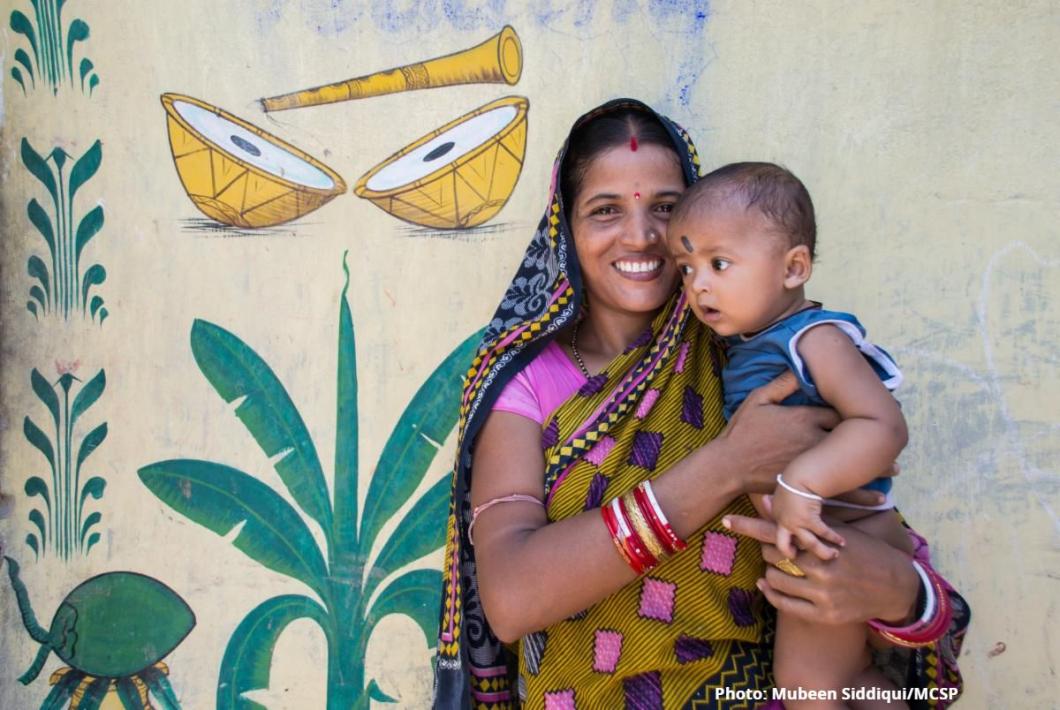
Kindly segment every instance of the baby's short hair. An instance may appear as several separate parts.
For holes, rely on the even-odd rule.
[[[807,189],[797,177],[782,166],[764,162],[740,162],[726,165],[703,176],[684,192],[673,210],[670,221],[677,222],[712,206],[733,199],[739,200],[745,209],[755,208],[774,224],[788,239],[790,247],[805,245],[809,249],[811,260],[815,256],[816,226],[813,204]]]

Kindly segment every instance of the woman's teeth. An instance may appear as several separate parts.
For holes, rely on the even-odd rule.
[[[622,272],[629,273],[644,273],[653,271],[659,268],[662,264],[661,260],[653,260],[651,261],[620,261],[614,262],[615,268]]]

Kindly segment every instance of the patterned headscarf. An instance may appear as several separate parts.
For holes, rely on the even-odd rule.
[[[582,279],[571,230],[567,222],[560,187],[560,173],[569,138],[559,153],[553,169],[548,206],[523,257],[518,270],[495,313],[467,373],[461,402],[457,458],[453,477],[443,575],[443,593],[435,675],[435,708],[470,708],[472,687],[479,697],[493,697],[498,708],[514,702],[509,668],[513,666],[508,649],[492,634],[479,601],[475,558],[467,533],[471,510],[470,501],[472,444],[498,396],[508,382],[538,354],[556,334],[580,314],[584,297]],[[699,177],[699,161],[690,137],[680,126],[635,99],[619,99],[604,104],[579,118],[571,132],[602,115],[628,109],[644,112],[658,120],[670,136],[688,185]],[[649,367],[659,354],[653,350],[640,367]]]

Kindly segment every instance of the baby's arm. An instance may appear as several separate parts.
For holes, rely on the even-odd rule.
[[[821,324],[804,333],[798,341],[797,349],[822,398],[839,413],[842,421],[824,440],[795,459],[783,473],[784,482],[792,487],[823,498],[829,498],[867,484],[892,465],[907,442],[906,425],[897,402],[847,335],[833,325]],[[785,554],[796,552],[789,544],[792,534],[805,546],[822,557],[834,556],[834,552],[815,539],[820,536],[838,541],[820,518],[821,505],[778,487],[773,505],[774,516],[787,533],[777,540]]]

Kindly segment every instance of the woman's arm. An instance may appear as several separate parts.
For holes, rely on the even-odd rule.
[[[611,595],[636,577],[617,552],[597,508],[549,525],[542,507],[529,502],[510,502],[484,510],[475,524],[474,538],[482,605],[495,635],[503,641],[511,641],[562,620]],[[782,407],[775,405],[795,389],[794,377],[787,375],[751,394],[720,436],[683,459],[653,481],[655,495],[678,535],[686,537],[692,534],[740,494],[772,491],[775,474],[799,453],[819,441],[837,420],[833,411],[817,408]],[[545,462],[540,444],[541,427],[527,418],[504,412],[491,413],[477,439],[473,461],[472,506],[515,493],[542,497]]]

